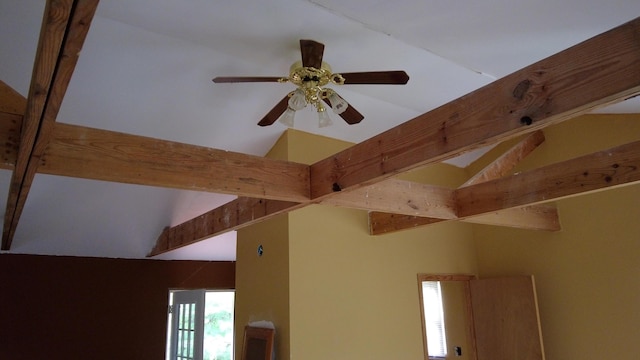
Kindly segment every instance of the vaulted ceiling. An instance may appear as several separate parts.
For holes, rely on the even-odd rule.
[[[458,155],[519,135],[532,134],[511,150],[514,155],[536,146],[536,130],[588,111],[633,112],[640,110],[637,99],[625,100],[640,91],[640,22],[616,28],[640,13],[640,4],[632,1],[568,1],[546,8],[533,1],[446,2],[426,1],[377,2],[280,0],[269,2],[245,1],[224,2],[163,0],[101,1],[84,0],[52,1],[31,1],[0,1],[0,97],[4,159],[0,180],[8,211],[5,215],[3,247],[13,252],[63,255],[144,257],[153,247],[157,253],[249,224],[242,212],[263,213],[264,218],[312,203],[322,202],[377,211],[381,222],[416,221],[415,215],[428,219],[465,219],[499,210],[520,209],[501,221],[517,222],[518,211],[536,215],[544,226],[552,226],[555,214],[546,207],[529,207],[537,199],[520,196],[514,179],[495,169],[508,168],[518,160],[508,155],[483,172],[484,179],[457,189],[421,188],[390,176],[444,159],[463,167],[469,159]],[[407,86],[344,86],[335,89],[365,116],[364,122],[350,127],[336,118],[332,127],[318,129],[312,110],[298,114],[295,128],[356,143],[352,149],[309,166],[260,158],[285,129],[279,124],[264,128],[254,124],[292,88],[287,84],[212,84],[211,78],[222,75],[283,76],[299,57],[298,39],[309,38],[325,43],[324,59],[338,72],[403,69],[411,76]],[[558,188],[552,180],[570,171],[583,172],[586,165],[597,168],[638,168],[638,144],[631,144],[609,151],[605,157],[597,154],[529,173],[540,185],[537,193],[548,198],[639,181],[637,170]],[[187,250],[168,252],[163,258],[233,259],[233,237],[198,243],[197,257]],[[427,197],[442,208],[399,209],[387,199]],[[239,216],[230,223],[215,225],[221,214],[232,208]],[[364,203],[357,193],[366,186],[380,201]],[[205,212],[196,221],[161,232],[164,227],[173,226]],[[495,197],[503,188],[510,190],[505,198]],[[583,45],[558,53],[564,49],[588,39]],[[616,29],[599,37],[592,37],[612,28]],[[552,55],[533,67],[524,67]]]

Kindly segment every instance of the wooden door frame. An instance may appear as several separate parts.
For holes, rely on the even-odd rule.
[[[477,276],[465,274],[444,274],[418,273],[417,279],[419,294],[420,316],[421,320],[423,337],[422,336],[423,343],[424,359],[429,360],[427,340],[422,288],[422,281],[459,281],[464,282],[464,288],[465,318],[468,322],[467,331],[467,336],[469,343],[471,356],[470,357],[471,360],[477,360],[477,355],[475,329],[473,319],[473,315],[470,292],[470,281],[477,279]]]

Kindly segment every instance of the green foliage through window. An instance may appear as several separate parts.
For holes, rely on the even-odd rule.
[[[203,343],[205,360],[233,360],[234,336],[233,331],[234,309],[234,292],[221,291],[206,292],[205,298],[204,329],[204,341]]]

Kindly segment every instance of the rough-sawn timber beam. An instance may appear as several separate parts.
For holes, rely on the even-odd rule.
[[[639,45],[634,39],[638,37],[639,19],[628,23],[524,69],[444,106],[318,163],[312,166],[312,202],[331,195],[336,191],[353,189],[374,183],[403,171],[458,155],[462,152],[491,143],[497,142],[567,119],[596,107],[622,100],[640,91],[640,56]]]
[[[16,229],[32,183],[35,176],[39,160],[50,139],[52,129],[65,93],[98,4],[98,0],[51,0],[46,3],[40,39],[38,45],[30,88],[27,100],[16,163],[11,180],[4,219],[2,249],[9,250]]]
[[[506,140],[576,116],[602,106],[620,101],[640,93],[640,17],[558,53],[504,77],[475,91],[318,162],[311,166],[311,199],[320,201],[338,191],[346,191],[372,184],[405,171],[454,157],[465,151]]]
[[[308,201],[308,169],[307,165],[157,139],[62,123],[55,123],[51,142],[42,156],[37,172],[45,174],[189,190],[221,193],[299,202]],[[0,168],[12,170],[16,164],[18,137],[23,116],[0,112]]]
[[[283,201],[241,197],[174,227],[165,228],[148,256],[154,256],[230,231],[239,229],[302,206],[302,204]]]
[[[534,206],[529,209],[509,209],[501,211],[497,214],[484,215],[464,220],[475,223],[506,226],[529,229],[555,231],[560,229],[557,211],[549,206],[538,209]],[[539,146],[545,139],[542,131],[537,131],[528,135],[497,158],[459,187],[463,187],[498,178],[507,174],[523,159]],[[435,219],[421,217],[417,214],[396,214],[373,211],[369,213],[369,230],[371,235],[376,235],[408,229],[439,222],[445,218]]]
[[[606,150],[494,180],[456,190],[458,214],[461,218],[489,213],[508,208],[518,207],[541,203],[622,185],[629,185],[640,181],[640,140]]]
[[[509,174],[514,167],[518,164],[535,149],[544,142],[545,138],[542,131],[537,131],[530,134],[509,149],[460,186],[460,188],[499,178]]]
[[[186,144],[138,136],[58,123],[50,144],[43,158],[39,171],[43,173],[136,184],[221,193],[296,202],[308,201],[309,195],[308,165],[278,160]]]
[[[640,93],[640,21],[640,17],[515,72],[484,87],[314,164],[310,168],[312,201],[320,201],[338,193],[370,185],[408,170],[454,157],[464,152],[490,144],[497,143],[583,114],[596,108],[624,100]]]
[[[447,188],[396,179],[389,179],[379,183],[347,192],[325,199],[320,203],[329,205],[399,214],[408,214],[414,216],[432,217],[442,219],[457,219],[455,205],[454,190]]]
[[[630,185],[640,181],[640,140],[609,149],[513,175],[461,188],[455,190],[456,206],[458,210],[458,219],[476,223],[475,217],[481,217],[481,223],[490,224],[494,220],[496,225],[503,225],[503,218],[497,216],[496,212],[511,211],[510,216],[523,218],[533,222],[540,220],[546,223],[545,217],[557,221],[557,213],[554,207],[534,205],[553,201],[572,196],[601,190],[613,187]],[[376,222],[375,226],[377,234],[400,230],[442,221],[436,219],[374,213],[370,218],[370,222]]]
[[[26,99],[20,94],[1,80],[0,81],[0,112],[5,113],[13,114],[22,116],[25,114],[26,106]]]
[[[508,210],[513,212],[512,216],[520,216],[536,219],[546,222],[545,217],[558,220],[555,207],[541,206],[531,206],[585,193],[613,187],[629,185],[640,182],[640,140],[631,143],[543,167],[533,170],[465,187],[455,190],[455,196],[460,220],[477,216],[486,216],[482,223],[491,223],[492,219],[499,225],[501,220],[495,217],[495,212]],[[162,245],[163,253],[207,237],[207,235],[194,240],[189,233],[193,230],[185,230],[198,225],[191,224],[192,220],[164,232],[160,240],[168,243],[169,246]],[[394,214],[379,221],[394,221],[389,227],[399,223],[405,228],[410,227],[412,218],[401,216],[399,221],[392,220]],[[277,214],[303,206],[305,204],[298,204],[282,210]],[[430,218],[416,218],[422,221],[438,222],[443,220]],[[261,220],[269,219],[273,214],[266,212]],[[174,248],[170,245],[173,240],[181,245]],[[228,230],[242,226],[242,224],[235,223]],[[226,205],[211,212],[220,212]],[[214,235],[222,233],[218,230]],[[254,217],[252,223],[258,220]],[[375,216],[371,221],[376,221]]]

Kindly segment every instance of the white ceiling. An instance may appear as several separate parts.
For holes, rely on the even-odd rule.
[[[101,0],[57,121],[263,156],[285,128],[278,123],[266,128],[255,125],[293,86],[289,84],[212,84],[214,76],[286,76],[290,65],[300,57],[298,39],[312,39],[325,44],[324,58],[336,72],[405,70],[411,78],[406,86],[353,85],[336,90],[366,117],[362,123],[350,127],[335,116],[333,127],[319,129],[312,110],[297,113],[296,129],[357,143],[469,92],[511,72],[632,19],[640,14],[639,0],[570,0],[545,3],[531,0],[440,1],[286,0],[259,1],[245,0]],[[36,176],[10,252],[39,254],[144,258],[165,226],[177,224],[231,200],[231,196],[164,189],[41,175]],[[45,0],[0,0],[0,78],[22,94],[27,95]],[[160,256],[164,259],[235,260],[235,234],[231,233]],[[639,112],[639,101],[633,100],[602,110],[609,112]],[[0,203],[5,204],[11,172],[0,171]],[[469,159],[459,159],[457,165],[464,165]]]

